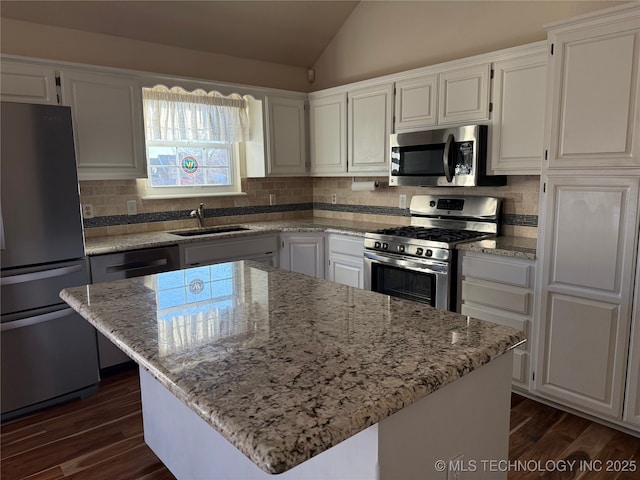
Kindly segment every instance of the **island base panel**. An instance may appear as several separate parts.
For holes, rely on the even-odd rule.
[[[420,479],[447,480],[447,469],[462,471],[465,479],[507,479],[507,473],[499,461],[508,460],[508,445],[512,356],[511,351],[489,363],[305,462],[277,476],[287,480],[313,480],[342,478],[370,480]],[[144,370],[140,369],[145,441],[178,480],[215,479],[262,480],[275,478],[258,467]],[[445,470],[439,469],[438,459],[445,462]]]

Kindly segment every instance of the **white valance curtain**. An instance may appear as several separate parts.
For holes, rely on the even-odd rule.
[[[144,121],[147,141],[191,141],[204,142],[211,141],[228,143],[249,140],[249,125],[246,101],[238,94],[224,96],[217,92],[205,92],[201,89],[190,93],[179,87],[168,88],[164,86],[156,86],[152,88],[143,88]]]

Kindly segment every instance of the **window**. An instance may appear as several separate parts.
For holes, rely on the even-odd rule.
[[[224,96],[216,92],[207,93],[202,90],[188,92],[179,87],[156,86],[152,88],[143,88],[144,115],[148,173],[147,194],[152,197],[195,196],[240,193],[239,157],[240,145],[248,136],[248,117],[246,101],[238,95]]]

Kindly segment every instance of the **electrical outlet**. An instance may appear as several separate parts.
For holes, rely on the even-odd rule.
[[[128,215],[136,215],[137,213],[137,205],[136,200],[130,200],[126,202]]]
[[[337,202],[337,194],[335,193],[332,194],[332,198],[331,200],[332,204],[336,204]]]
[[[406,209],[407,207],[407,199],[406,195],[402,194],[400,195],[399,196],[399,208],[402,209]]]
[[[94,216],[94,212],[93,205],[91,204],[83,204],[82,207],[82,214],[83,218],[88,219],[93,218]]]
[[[274,205],[276,205],[276,194],[269,194],[269,204],[273,206]]]

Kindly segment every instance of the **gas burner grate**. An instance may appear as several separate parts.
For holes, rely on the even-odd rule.
[[[407,226],[405,227],[399,227],[383,229],[379,230],[373,233],[384,235],[394,236],[442,242],[452,242],[471,239],[487,234],[475,231],[424,227],[414,226]]]

